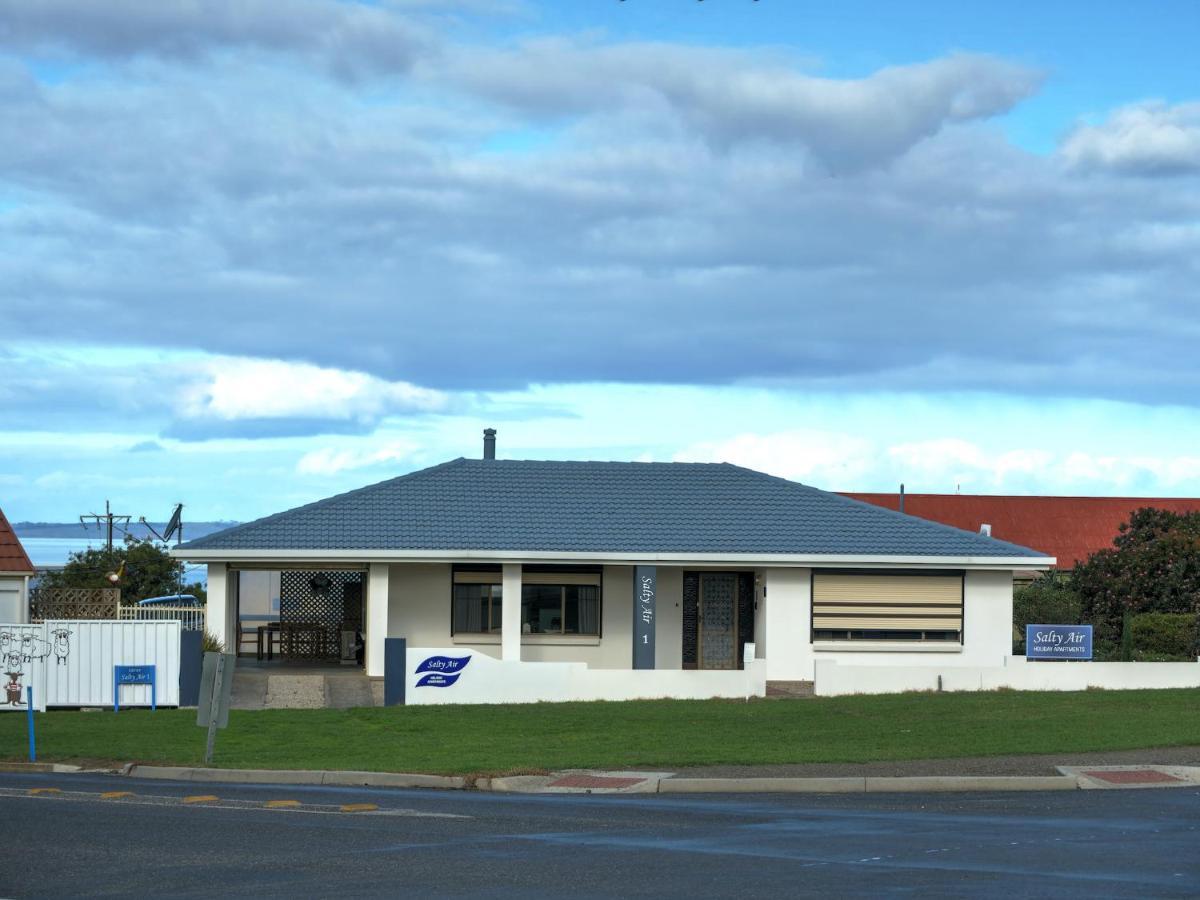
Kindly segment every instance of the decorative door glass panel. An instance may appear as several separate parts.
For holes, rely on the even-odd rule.
[[[707,669],[730,669],[736,667],[736,576],[723,574],[701,575],[699,610],[700,667]]]

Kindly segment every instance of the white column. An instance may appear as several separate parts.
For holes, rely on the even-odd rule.
[[[231,610],[231,598],[229,588],[229,576],[227,563],[208,563],[207,572],[206,631],[222,643],[226,653],[236,653],[236,633],[233,629],[236,622],[236,609]]]
[[[384,677],[384,657],[385,639],[388,635],[389,581],[390,566],[385,563],[372,563],[369,567],[365,619],[365,666],[366,674],[371,677]]]
[[[520,612],[521,608],[522,566],[518,564],[504,564],[502,568],[502,617],[501,658],[506,661],[519,661],[521,657],[521,631]]]
[[[764,574],[765,596],[761,605],[765,608],[764,634],[766,643],[767,679],[772,680],[809,680],[813,678],[813,657],[811,641],[811,595],[810,570],[805,568],[768,568]]]

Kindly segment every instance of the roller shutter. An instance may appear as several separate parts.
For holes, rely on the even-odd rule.
[[[815,634],[833,632],[835,636],[870,638],[862,632],[906,632],[914,634],[928,632],[961,634],[963,613],[963,577],[960,573],[928,575],[859,574],[815,572],[813,576],[813,629]]]

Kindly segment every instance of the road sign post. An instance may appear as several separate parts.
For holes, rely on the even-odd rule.
[[[30,762],[36,762],[35,717],[34,719],[33,689],[31,685],[26,688],[27,696],[27,722]]]
[[[232,687],[233,675],[236,659],[235,655],[210,652],[204,654],[197,721],[197,725],[207,728],[206,748],[204,761],[208,765],[212,760],[216,731],[227,726]]]

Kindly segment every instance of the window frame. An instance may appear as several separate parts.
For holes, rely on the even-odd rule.
[[[604,601],[603,568],[596,566],[562,567],[537,565],[523,567],[522,571],[519,621],[522,627],[521,640],[532,637],[601,639],[603,635],[603,605]],[[488,606],[489,625],[492,621],[495,600],[494,587],[502,585],[502,567],[498,565],[454,565],[451,572],[450,595],[450,637],[476,636],[493,638],[503,634],[502,622],[489,632],[459,631],[455,629],[455,587],[460,584],[489,585]],[[559,588],[560,631],[524,632],[524,588],[534,585]],[[566,588],[576,586],[594,587],[596,591],[596,631],[565,631],[566,615]],[[501,606],[507,598],[501,596]]]

